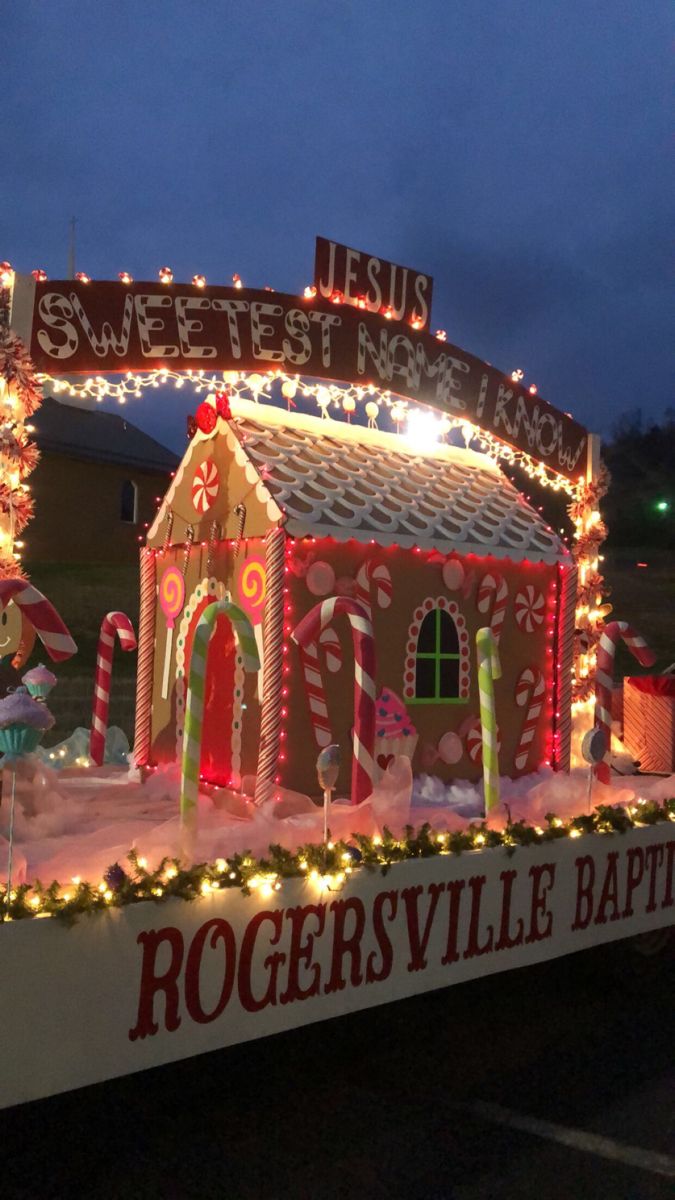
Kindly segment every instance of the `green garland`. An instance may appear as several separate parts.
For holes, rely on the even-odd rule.
[[[502,847],[511,855],[517,846],[528,846],[589,834],[622,834],[635,827],[655,825],[667,820],[675,822],[675,798],[662,802],[640,800],[626,808],[600,805],[591,813],[566,821],[547,813],[545,827],[508,819],[504,830],[490,829],[485,822],[473,823],[460,832],[435,832],[427,822],[416,832],[411,825],[405,826],[405,837],[397,840],[385,826],[382,837],[353,834],[353,844],[343,841],[304,845],[295,853],[279,845],[270,845],[267,858],[255,858],[247,852],[184,868],[178,859],[164,857],[153,872],[147,869],[146,861],[134,851],[129,852],[127,870],[117,863],[108,868],[99,886],[75,878],[71,887],[64,887],[56,881],[46,888],[38,881],[16,887],[8,899],[6,890],[0,890],[0,920],[53,916],[71,924],[78,916],[147,901],[158,903],[174,898],[191,901],[217,890],[237,888],[247,895],[257,892],[265,897],[280,889],[285,879],[313,876],[326,890],[339,890],[355,869],[380,870],[383,875],[395,864],[415,859]]]

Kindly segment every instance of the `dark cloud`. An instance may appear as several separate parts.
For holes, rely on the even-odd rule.
[[[78,263],[96,277],[114,277],[123,266],[141,279],[167,261],[180,279],[202,270],[211,281],[226,281],[235,270],[252,283],[299,290],[310,278],[317,232],[434,273],[436,281],[434,320],[458,344],[507,369],[520,364],[548,398],[599,428],[609,428],[617,411],[640,403],[655,418],[670,401],[671,360],[668,298],[672,189],[669,89],[673,17],[667,0],[565,0],[422,0],[414,5],[388,0],[201,2],[197,4],[59,0],[28,0],[3,9],[3,117],[0,134],[3,169],[0,253],[24,271],[40,264],[54,277],[65,273],[68,219],[78,216]],[[146,399],[132,414],[161,433],[167,410]]]

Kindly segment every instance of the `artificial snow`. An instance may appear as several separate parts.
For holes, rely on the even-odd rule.
[[[116,766],[53,769],[34,754],[17,763],[14,880],[68,883],[73,876],[97,883],[112,862],[124,862],[132,847],[153,867],[164,855],[188,861],[205,861],[245,851],[261,857],[274,842],[293,850],[304,843],[322,841],[323,808],[301,793],[281,789],[272,801],[257,807],[252,800],[256,780],[246,776],[240,793],[223,788],[200,791],[195,835],[188,841],[179,819],[180,772],[176,764],[154,770],[143,784],[135,768]],[[344,796],[332,803],[329,823],[332,837],[349,839],[353,833],[381,834],[386,825],[396,836],[409,824],[417,828],[426,821],[437,831],[457,830],[483,818],[483,785],[459,781],[448,784],[429,774],[413,778],[409,759],[395,758],[366,802],[352,807]],[[564,775],[545,768],[517,780],[501,779],[501,805],[489,818],[490,826],[503,827],[508,819],[541,824],[549,812],[563,819],[581,815],[600,803],[627,805],[640,798],[661,801],[675,795],[675,777],[616,776],[608,787],[594,781],[590,809],[588,797],[589,771],[584,766]],[[0,839],[8,837],[11,770],[2,771],[2,802],[0,806]],[[6,879],[7,843],[0,840],[0,879]]]

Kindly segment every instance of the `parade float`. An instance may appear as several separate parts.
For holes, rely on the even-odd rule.
[[[46,279],[0,266],[0,592],[2,647],[0,746],[4,754],[0,854],[4,1033],[0,1104],[13,1104],[450,984],[673,925],[673,862],[672,685],[657,686],[661,737],[646,714],[650,685],[629,680],[627,726],[643,761],[665,767],[660,774],[612,774],[613,661],[620,640],[644,667],[654,662],[645,640],[622,620],[608,621],[598,554],[605,532],[598,506],[606,487],[597,438],[524,386],[521,373],[504,374],[430,331],[432,278],[318,238],[314,282],[299,296],[246,288],[237,275],[229,287],[177,283],[164,267],[157,282]],[[59,663],[76,653],[77,632],[23,573],[20,541],[32,514],[28,478],[37,460],[29,424],[45,390],[72,403],[161,396],[173,385],[190,396],[188,447],[140,547],[139,628],[122,612],[103,613],[86,750],[60,771],[58,750],[40,751]],[[113,760],[108,720],[115,649],[138,655],[134,747],[124,762]],[[570,537],[551,528],[537,502],[538,488],[565,497]]]

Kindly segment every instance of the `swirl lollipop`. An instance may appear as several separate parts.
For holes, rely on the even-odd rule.
[[[164,572],[161,579],[159,589],[159,602],[166,619],[167,632],[161,695],[164,700],[168,697],[169,685],[169,678],[172,650],[173,631],[176,619],[182,610],[185,598],[185,583],[181,571],[176,567],[168,567]]]
[[[266,566],[264,555],[251,554],[245,559],[239,570],[237,584],[238,598],[241,607],[248,617],[252,625],[261,664],[261,671],[259,677],[259,691],[262,698],[262,665],[264,661],[263,624],[267,586]]]
[[[238,580],[238,595],[240,604],[254,627],[260,624],[263,619],[266,592],[266,573],[264,557],[251,555],[243,562],[239,571]]]

